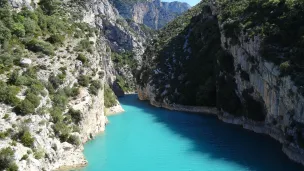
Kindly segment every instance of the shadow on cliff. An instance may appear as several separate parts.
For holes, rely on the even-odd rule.
[[[236,164],[248,168],[247,170],[262,171],[284,171],[288,170],[295,171],[303,171],[303,167],[288,160],[281,150],[281,145],[276,141],[265,135],[257,134],[246,130],[238,126],[224,123],[218,120],[215,116],[189,113],[183,112],[171,111],[164,109],[154,107],[148,104],[148,102],[142,102],[138,100],[137,95],[129,95],[119,99],[122,104],[132,106],[142,109],[145,114],[153,116],[156,122],[165,126],[176,134],[191,141],[192,145],[191,152],[201,153],[203,155],[207,155],[212,161],[219,160]]]

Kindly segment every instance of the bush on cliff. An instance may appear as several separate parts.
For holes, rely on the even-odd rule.
[[[28,147],[32,147],[34,142],[34,139],[31,134],[28,130],[25,130],[22,134],[21,138],[20,139],[21,143],[25,146]]]
[[[104,95],[104,101],[105,107],[109,108],[110,107],[117,105],[117,98],[113,91],[109,86],[105,86]]]
[[[14,151],[9,147],[5,148],[4,148],[0,150],[0,170],[14,171],[18,171],[18,167],[17,166],[14,162]]]

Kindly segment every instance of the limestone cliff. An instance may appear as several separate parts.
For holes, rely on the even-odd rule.
[[[132,2],[121,0],[111,0],[120,13],[124,18],[133,20],[137,23],[144,24],[151,28],[156,29],[160,29],[175,18],[183,13],[189,9],[190,7],[191,6],[186,3],[177,2],[161,2],[161,0],[144,0],[130,1]]]
[[[116,81],[118,74],[125,74],[133,80],[127,63],[123,63],[125,68],[124,72],[118,70],[112,58],[114,53],[130,52],[134,61],[139,62],[144,51],[144,45],[148,34],[143,27],[133,22],[128,22],[123,19],[115,8],[106,0],[90,0],[86,1],[70,0],[61,1],[53,0],[42,0],[38,1],[24,0],[9,0],[7,5],[4,0],[0,5],[0,13],[7,15],[0,17],[1,32],[7,36],[1,36],[1,54],[0,75],[1,79],[0,102],[0,170],[7,169],[27,171],[54,170],[59,168],[83,166],[87,163],[82,152],[84,143],[105,130],[107,119],[104,112],[106,108],[113,106],[117,109],[123,110],[109,87],[113,88],[117,85]]]
[[[260,133],[268,134],[283,144],[283,150],[292,160],[304,164],[303,133],[304,116],[303,111],[304,106],[301,77],[303,71],[299,66],[301,62],[297,56],[300,51],[299,43],[295,44],[299,35],[295,35],[291,33],[302,34],[297,31],[301,28],[300,19],[303,14],[303,8],[297,8],[304,4],[297,2],[290,4],[284,1],[272,3],[267,1],[250,3],[250,1],[240,0],[228,3],[214,0],[201,3],[185,14],[175,20],[161,31],[158,39],[154,40],[143,56],[144,60],[140,76],[138,78],[140,98],[165,106],[177,104],[200,106],[216,107],[219,111],[218,118],[226,122],[241,125],[245,128]],[[288,19],[292,24],[283,24],[285,13],[294,18]],[[294,37],[293,40],[283,39],[279,36]]]

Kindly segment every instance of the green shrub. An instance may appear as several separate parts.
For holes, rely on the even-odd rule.
[[[16,111],[20,114],[25,115],[30,114],[35,112],[35,105],[30,102],[30,101],[26,99],[24,100],[20,103],[20,104],[16,106]]]
[[[46,40],[52,44],[59,44],[59,45],[63,44],[65,37],[62,35],[58,34],[54,34],[52,35]]]
[[[39,27],[37,22],[29,18],[25,18],[23,22],[24,27],[26,35],[30,35],[28,36],[35,35],[39,35],[40,31],[41,31],[40,27]]]
[[[10,164],[8,168],[5,170],[10,171],[18,171],[19,168],[18,167],[16,163],[11,163],[13,164]]]
[[[89,92],[94,95],[97,95],[100,88],[102,88],[102,86],[99,80],[93,80],[91,83],[90,87],[89,88]]]
[[[10,29],[6,27],[7,26],[3,23],[4,22],[0,20],[0,43],[2,44],[6,41],[10,40],[11,38],[11,33]]]
[[[57,13],[59,8],[60,2],[61,1],[55,0],[40,0],[39,4],[41,8],[44,12],[47,15],[51,15],[56,13],[56,11]]]
[[[61,109],[57,107],[53,107],[50,112],[51,115],[54,123],[62,122],[63,118],[62,111]]]
[[[29,156],[26,154],[22,156],[21,160],[27,160]]]
[[[25,29],[23,24],[21,23],[15,23],[13,26],[13,34],[17,36],[18,37],[24,37],[25,35]]]
[[[9,135],[7,131],[3,132],[0,132],[0,139],[4,139]]]
[[[79,126],[75,125],[72,126],[72,131],[75,132],[76,132],[80,133],[80,129]]]
[[[89,77],[85,75],[82,75],[78,77],[78,84],[84,87],[88,87],[88,86],[90,82],[90,78]]]
[[[71,144],[78,146],[81,144],[80,138],[79,137],[75,135],[72,135],[68,138],[68,142]]]
[[[281,72],[283,73],[287,73],[291,70],[291,66],[289,62],[290,61],[286,61],[286,62],[281,63],[279,67]]]
[[[55,76],[54,74],[51,74],[49,78],[49,81],[53,88],[55,89],[59,88],[60,85],[63,84],[64,80],[64,78],[58,74],[58,75]]]
[[[44,149],[39,149],[35,150],[33,154],[36,160],[37,159],[38,160],[44,158],[45,157],[45,153]]]
[[[56,136],[60,138],[61,142],[66,142],[68,140],[71,130],[66,124],[62,122],[57,122],[59,123],[54,124],[53,128],[56,135]]]
[[[116,105],[117,103],[117,98],[113,91],[112,90],[109,86],[105,86],[104,98],[104,102],[106,107],[111,107]]]
[[[41,40],[35,39],[34,39],[30,40],[30,41],[26,43],[26,47],[30,50],[34,52],[41,52],[47,55],[52,55],[54,54],[54,50],[53,46],[49,43],[45,42]]]
[[[92,50],[91,47],[92,49],[92,45],[88,39],[84,39],[82,40],[81,40],[75,48],[76,51],[88,51],[88,52]]]
[[[84,55],[81,53],[79,53],[77,59],[78,60],[82,62],[84,64],[85,64],[89,61],[88,60],[85,55]]]
[[[72,121],[76,124],[79,124],[82,119],[82,116],[80,115],[82,115],[80,111],[81,110],[75,110],[71,108],[70,108],[68,112],[68,114],[72,117]]]
[[[20,57],[15,56],[9,53],[5,53],[5,52],[1,54],[0,55],[0,64],[4,65],[3,66],[3,71],[6,70],[4,71],[10,70],[10,69],[16,62],[17,61],[19,62]]]
[[[36,108],[39,106],[40,102],[40,97],[35,94],[31,93],[27,93],[26,98],[25,99],[31,102],[34,106]]]
[[[111,54],[111,58],[114,63],[116,68],[122,67],[126,65],[128,65],[132,70],[136,69],[138,65],[136,60],[134,58],[134,54],[133,52],[129,52],[119,53],[112,52]]]
[[[5,148],[4,148],[0,150],[0,170],[1,170],[18,171],[18,167],[17,166],[14,162],[14,151],[9,147]]]
[[[25,130],[22,135],[20,140],[23,145],[27,147],[32,147],[34,142],[34,139],[29,131]]]
[[[75,87],[69,88],[70,87],[65,87],[64,90],[65,94],[69,97],[75,97],[79,95],[79,88],[74,86]]]
[[[2,119],[6,120],[9,119],[9,114],[6,113]]]
[[[26,94],[30,94],[29,93],[36,95],[42,94],[43,95],[45,93],[43,84],[39,83],[33,83],[35,84],[31,84],[26,91]]]
[[[4,102],[5,103],[13,106],[17,106],[19,104],[20,100],[15,96],[19,93],[20,89],[18,87],[14,86],[10,86],[5,83],[1,81],[0,82],[0,102]]]
[[[65,109],[68,102],[68,98],[65,93],[59,92],[55,94],[52,99],[53,105],[54,106],[60,108],[62,110],[64,110]]]

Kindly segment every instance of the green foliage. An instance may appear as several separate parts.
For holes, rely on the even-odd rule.
[[[0,139],[5,139],[8,135],[9,137],[9,133],[7,131],[3,132],[0,131]]]
[[[39,4],[42,10],[43,10],[46,15],[51,15],[56,13],[57,12],[58,12],[60,4],[60,1],[56,0],[40,0]]]
[[[7,28],[5,24],[1,21],[0,22],[0,43],[2,43],[2,44],[7,41],[10,40],[11,36],[11,32],[9,28]]]
[[[87,39],[82,39],[75,48],[76,51],[86,51],[91,52],[92,50],[92,46],[91,42]]]
[[[18,37],[24,37],[25,35],[25,29],[23,24],[21,23],[15,23],[13,26],[12,33]]]
[[[59,44],[59,45],[63,44],[65,37],[63,35],[57,34],[53,34],[46,40],[52,44]]]
[[[7,171],[18,171],[18,167],[16,163],[12,163],[12,165],[11,163],[7,169]]]
[[[3,118],[1,118],[6,120],[9,119],[10,115],[9,117],[9,114],[5,114]]]
[[[57,107],[53,107],[50,111],[50,113],[52,117],[53,122],[55,123],[62,122],[64,117],[63,118],[62,111],[61,109]]]
[[[121,89],[125,92],[129,92],[134,91],[134,87],[132,87],[132,86],[129,82],[125,81],[125,80],[122,76],[118,75],[117,78],[117,80],[116,80]]]
[[[58,122],[54,124],[53,128],[56,135],[57,136],[59,137],[62,142],[66,142],[68,140],[71,130],[67,125],[68,124],[66,124],[62,122]]]
[[[303,56],[304,48],[304,28],[303,18],[304,16],[304,1],[278,0],[267,0],[263,1],[257,0],[242,0],[222,1],[218,0],[217,2],[221,11],[219,18],[222,23],[224,23],[224,30],[227,36],[231,38],[236,38],[242,33],[247,36],[247,41],[257,35],[262,38],[262,42],[260,51],[263,58],[279,66],[282,73],[282,75],[290,75],[292,79],[298,87],[301,94],[304,94],[303,84],[304,72],[303,66],[304,64]]]
[[[74,145],[78,146],[82,143],[81,142],[79,137],[75,135],[71,135],[68,140],[69,143]]]
[[[44,158],[45,156],[45,150],[43,149],[36,149],[33,154],[36,160],[37,159],[38,160]]]
[[[28,147],[32,147],[34,142],[34,139],[31,134],[28,130],[25,130],[22,134],[21,138],[20,139],[21,143],[25,146]]]
[[[76,124],[79,124],[80,123],[82,119],[82,115],[80,110],[75,110],[71,108],[70,108],[68,112],[68,114],[72,117],[72,121]]]
[[[24,100],[19,104],[16,106],[16,112],[23,115],[31,114],[35,112],[35,105],[31,102],[28,100],[26,99]]]
[[[39,106],[40,102],[40,97],[35,94],[31,93],[27,93],[26,98],[24,98],[33,104],[35,108]]]
[[[7,85],[7,84],[1,81],[0,82],[0,102],[8,104],[14,106],[18,105],[20,101],[16,96],[18,94],[20,90],[18,87],[14,86]]]
[[[104,101],[105,107],[109,108],[110,107],[117,105],[117,98],[113,91],[109,86],[105,86],[104,95]]]
[[[83,64],[87,64],[88,60],[84,54],[80,53],[79,52],[77,59],[78,60],[82,62]]]
[[[64,75],[59,74],[57,75],[51,74],[49,78],[49,82],[51,87],[47,87],[50,89],[50,88],[57,89],[58,89],[61,84],[63,84],[65,77]]]
[[[84,75],[80,75],[78,78],[78,84],[84,87],[88,87],[90,82],[90,78],[88,76]]]
[[[63,110],[65,109],[68,102],[68,98],[64,92],[62,91],[60,91],[56,93],[52,98],[53,106],[56,107],[61,108],[59,109]]]
[[[92,80],[89,88],[89,92],[94,95],[97,95],[99,90],[103,87],[102,86],[99,80],[93,80],[93,82]]]
[[[35,39],[33,39],[26,43],[26,47],[30,50],[34,52],[41,52],[47,55],[54,55],[54,49],[52,45],[50,43],[40,40],[33,38]]]
[[[69,88],[70,87],[65,87],[64,90],[65,94],[69,97],[75,97],[79,95],[79,88],[74,86],[75,87]]]
[[[138,64],[137,63],[136,59],[134,59],[134,55],[133,52],[129,52],[119,53],[112,52],[111,54],[111,58],[114,63],[116,68],[120,68],[126,66],[124,65],[128,65],[132,70],[135,70],[136,69]]]
[[[158,37],[153,40],[143,56],[143,62],[141,70],[138,73],[137,80],[140,85],[144,85],[151,81],[156,90],[155,92],[157,100],[161,101],[166,98],[171,102],[186,105],[195,105],[216,106],[216,68],[217,58],[221,58],[224,54],[219,54],[221,51],[220,37],[217,19],[212,14],[209,8],[199,4],[199,5],[191,9],[183,15],[175,19],[161,30]],[[222,65],[226,65],[224,61]]]
[[[5,148],[4,148],[0,150],[0,170],[14,171],[18,171],[18,167],[17,166],[14,162],[14,151],[9,147]]]
[[[289,73],[291,69],[291,66],[289,62],[290,61],[286,61],[286,62],[281,63],[279,67],[280,67],[280,69],[281,73],[286,74],[284,73]]]
[[[29,156],[26,154],[22,156],[21,160],[27,160]]]

